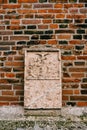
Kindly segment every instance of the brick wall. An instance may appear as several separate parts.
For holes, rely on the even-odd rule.
[[[62,69],[62,77],[63,99],[63,106],[70,105],[75,106],[87,106],[87,0],[0,0],[0,106],[3,105],[14,105],[18,104],[23,105],[23,91],[24,87],[23,83],[24,67],[24,59],[23,48],[27,48],[33,45],[51,45],[56,47],[57,48],[61,49]]]

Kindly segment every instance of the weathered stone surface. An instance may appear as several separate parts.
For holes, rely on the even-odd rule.
[[[25,108],[32,109],[45,109],[50,108],[48,109],[55,108],[61,108],[62,101],[61,100],[61,67],[60,58],[60,54],[59,50],[55,49],[51,50],[52,49],[47,49],[43,50],[44,49],[40,50],[26,50],[25,53],[25,85],[24,89],[25,91],[24,100],[24,104]]]

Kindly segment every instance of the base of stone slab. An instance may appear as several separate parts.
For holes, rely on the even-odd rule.
[[[61,109],[24,109],[24,115],[27,116],[54,116],[55,117],[61,114]]]

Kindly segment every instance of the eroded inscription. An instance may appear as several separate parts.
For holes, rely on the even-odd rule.
[[[51,51],[47,50],[39,51],[32,51],[26,50],[25,55],[25,89],[24,100],[25,108],[33,109],[37,109],[41,108],[45,109],[50,108],[60,108],[61,106],[61,70],[60,55],[59,50]]]

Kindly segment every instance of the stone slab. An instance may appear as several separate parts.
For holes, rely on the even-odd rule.
[[[61,88],[62,88],[61,83],[61,66],[60,51],[56,49],[37,49],[33,50],[29,49],[31,50],[25,50],[25,73],[24,93],[24,107],[28,109],[50,109],[61,108],[62,104],[62,98],[61,100],[62,95]]]

